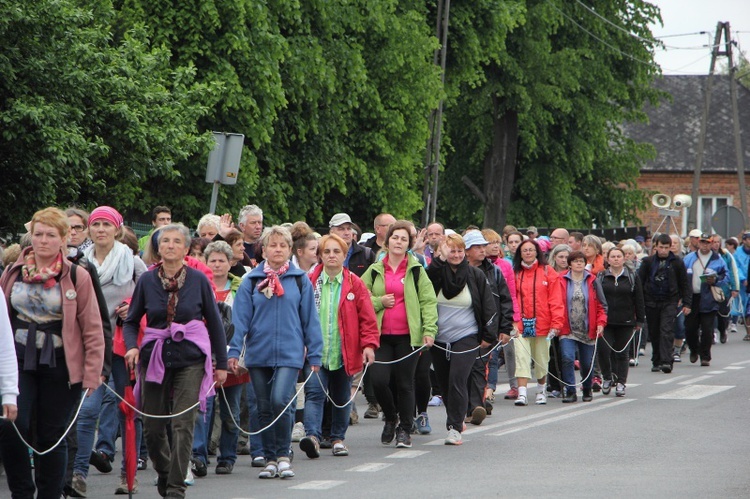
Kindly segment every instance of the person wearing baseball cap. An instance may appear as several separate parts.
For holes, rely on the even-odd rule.
[[[699,240],[703,232],[699,229],[694,229],[689,232],[688,251],[690,252],[694,252],[699,250]]]
[[[376,255],[371,249],[356,243],[353,237],[353,223],[350,216],[346,213],[337,213],[329,220],[329,232],[342,238],[347,244],[350,247],[343,265],[360,278],[370,265],[376,261]]]

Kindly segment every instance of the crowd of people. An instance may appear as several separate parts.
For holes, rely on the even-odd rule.
[[[384,212],[374,218],[372,233],[362,231],[345,212],[332,215],[325,236],[301,222],[264,227],[262,209],[248,204],[234,223],[232,215],[204,215],[194,231],[173,221],[170,207],[155,207],[151,232],[138,240],[115,207],[100,206],[93,210],[46,208],[34,214],[20,243],[4,249],[0,314],[0,386],[4,419],[0,424],[0,450],[12,498],[86,497],[89,468],[111,473],[118,435],[122,437],[123,459],[114,494],[138,492],[139,482],[127,470],[153,468],[160,497],[183,497],[194,480],[208,474],[209,455],[216,454],[216,475],[232,474],[238,454],[250,454],[261,479],[294,477],[294,443],[311,460],[329,448],[335,457],[348,457],[347,430],[360,422],[354,399],[360,388],[367,402],[364,419],[382,419],[381,444],[411,448],[413,434],[432,434],[427,406],[445,406],[445,445],[461,445],[467,424],[480,425],[495,408],[499,366],[506,366],[509,388],[503,395],[516,406],[543,405],[556,398],[567,404],[592,401],[595,392],[625,398],[629,369],[639,365],[650,340],[652,372],[670,374],[689,349],[689,361],[710,367],[713,343],[726,341],[746,317],[750,232],[727,240],[694,229],[685,240],[665,234],[614,241],[559,228],[542,237],[535,228],[504,227],[502,233],[473,226],[457,232],[435,222],[422,229]],[[132,390],[139,415],[131,425],[118,401]]]

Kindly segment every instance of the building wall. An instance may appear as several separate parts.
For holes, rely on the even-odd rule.
[[[693,173],[642,173],[637,182],[638,188],[654,193],[663,193],[673,197],[677,194],[686,194],[691,195],[693,177]],[[736,174],[718,173],[701,173],[699,195],[706,197],[729,197],[733,206],[741,210],[741,202],[739,194],[739,182]],[[664,219],[659,215],[656,208],[652,206],[639,214],[642,224],[649,228],[652,234]],[[684,237],[684,225],[682,220],[687,218],[687,212],[674,222]],[[746,176],[746,182],[750,182],[750,177]],[[746,221],[749,217],[745,213]],[[660,231],[664,231],[664,225]],[[694,204],[698,201],[693,199]]]

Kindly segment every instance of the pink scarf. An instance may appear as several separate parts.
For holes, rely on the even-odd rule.
[[[56,282],[56,277],[60,274],[62,267],[62,255],[59,253],[53,264],[49,267],[37,268],[34,252],[32,249],[25,257],[25,263],[22,268],[22,278],[23,282],[32,284],[35,283],[43,283],[45,289],[53,287]]]
[[[256,286],[259,291],[265,291],[264,293],[269,300],[273,294],[280,297],[284,295],[284,290],[279,278],[287,272],[289,268],[289,262],[287,261],[278,271],[274,271],[269,265],[267,261],[264,264],[263,270],[267,277]]]

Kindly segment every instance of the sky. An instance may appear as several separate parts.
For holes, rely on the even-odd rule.
[[[711,60],[711,51],[709,46],[713,44],[717,22],[729,22],[732,38],[738,42],[746,57],[750,58],[750,0],[649,0],[661,9],[663,26],[657,25],[652,26],[653,34],[671,48],[656,51],[656,61],[662,68],[663,74],[708,74]],[[722,63],[726,63],[727,58],[722,56],[717,59],[717,71]],[[694,34],[687,36],[668,36],[702,32],[707,34]],[[687,46],[691,49],[681,49]],[[735,64],[738,59],[735,54]]]

